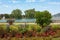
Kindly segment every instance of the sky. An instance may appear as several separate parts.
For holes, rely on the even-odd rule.
[[[60,0],[0,0],[0,14],[6,14],[4,13],[11,14],[12,10],[16,9],[20,9],[23,13],[23,15],[25,10],[36,8],[34,9],[37,11],[42,11],[47,10],[53,15],[59,13],[60,13]]]

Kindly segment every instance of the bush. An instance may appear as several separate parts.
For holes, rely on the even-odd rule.
[[[55,30],[60,29],[60,25],[55,25],[57,24],[53,25],[52,26],[53,30]]]
[[[52,27],[53,29],[50,29],[49,31],[46,31],[46,28],[41,29],[41,27],[39,25],[28,25],[26,27],[22,27],[17,25],[11,25],[8,27],[6,25],[0,25],[0,37],[2,35],[2,36],[5,35],[6,36],[6,35],[9,35],[9,36],[14,36],[14,37],[17,36],[17,37],[36,37],[37,36],[37,37],[41,37],[42,36],[42,37],[52,36],[56,34],[56,32],[55,32],[57,26],[54,25],[52,25]],[[60,31],[57,31],[57,34],[59,35],[59,33]],[[58,26],[59,27],[59,26]],[[54,29],[54,30],[53,29]]]
[[[13,25],[11,25],[9,26],[10,30],[11,31],[18,31],[18,27]]]

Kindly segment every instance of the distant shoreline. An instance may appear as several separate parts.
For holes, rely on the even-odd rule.
[[[56,24],[60,24],[60,23],[52,23],[49,25]],[[26,24],[24,23],[13,23],[16,24]],[[28,24],[38,24],[36,23],[25,23]],[[7,23],[0,23],[1,24],[9,24]]]
[[[16,24],[26,24],[24,23],[13,23]],[[28,24],[37,24],[35,23],[25,23]],[[9,24],[7,23],[0,23],[1,24]]]

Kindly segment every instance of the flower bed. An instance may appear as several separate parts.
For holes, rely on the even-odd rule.
[[[22,27],[18,25],[12,25],[8,27],[5,25],[0,25],[0,38],[6,38],[10,37],[11,39],[11,37],[22,38],[35,37],[60,37],[60,29],[59,28],[55,29],[54,27],[51,28],[47,31],[46,32],[44,27],[44,29],[39,28],[41,27],[37,25],[27,25],[26,27]]]

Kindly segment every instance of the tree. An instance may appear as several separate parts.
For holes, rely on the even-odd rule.
[[[4,14],[5,18],[10,18],[10,15],[8,14]]]
[[[17,9],[15,10],[13,10],[10,16],[13,18],[17,19],[21,19],[22,17],[21,13],[22,14],[21,10]]]
[[[41,25],[43,27],[49,25],[51,21],[51,17],[52,17],[50,13],[46,10],[42,12],[38,11],[37,10],[35,16],[37,24]]]
[[[30,10],[26,10],[25,13],[26,18],[34,18],[35,10],[36,9],[28,9]]]
[[[5,15],[1,14],[0,14],[0,19]]]

